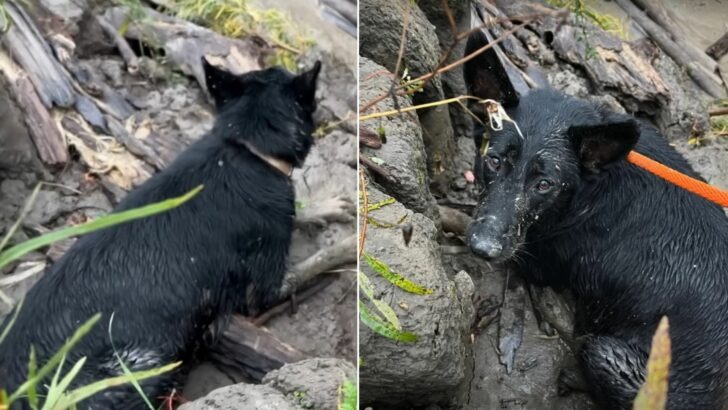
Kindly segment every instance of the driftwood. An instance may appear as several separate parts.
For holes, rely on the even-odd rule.
[[[658,25],[654,22],[642,11],[629,0],[616,0],[617,4],[658,43],[663,50],[679,64],[687,68],[689,74],[698,85],[709,94],[716,98],[723,98],[726,93],[726,89],[722,86],[720,78],[714,74],[709,72],[698,63],[679,45],[675,42],[671,40],[670,36]]]
[[[464,235],[468,226],[472,223],[472,218],[464,212],[448,207],[440,205],[439,210],[443,231],[453,233],[460,236]]]
[[[687,41],[687,37],[681,29],[671,18],[661,2],[653,0],[631,0],[638,6],[656,23],[670,35],[672,39],[683,51],[706,69],[707,73],[712,74],[717,68],[717,63],[709,57],[706,53],[691,42]]]
[[[17,6],[13,0],[7,0],[4,5],[12,22],[10,29],[0,37],[2,43],[13,58],[28,74],[29,78],[45,107],[49,109],[55,105],[63,107],[72,107],[75,102],[75,94],[70,79],[54,56],[50,48],[31,18],[22,8]]]
[[[588,43],[595,54],[589,57],[586,42],[577,40],[580,36],[579,29],[569,25],[564,25],[557,32],[553,42],[553,46],[559,56],[570,63],[582,66],[592,83],[603,89],[618,90],[621,94],[621,100],[626,104],[626,108],[631,111],[642,111],[653,115],[661,104],[667,104],[669,92],[661,76],[648,61],[637,52],[631,44],[623,42],[610,34],[600,31],[591,31],[588,36]]]
[[[139,21],[130,23],[124,34],[125,38],[143,42],[157,48],[164,48],[167,59],[185,74],[193,76],[204,89],[205,85],[201,59],[204,55],[212,65],[220,66],[234,73],[242,73],[261,68],[261,61],[265,57],[266,47],[252,40],[242,40],[232,39],[218,34],[211,30],[202,27],[155,11],[145,7],[144,12],[149,18]],[[115,7],[106,11],[105,18],[115,30],[119,31],[127,21],[128,8],[122,7]]]
[[[724,55],[728,52],[728,31],[706,49],[706,53],[712,57],[717,61]]]
[[[55,123],[28,75],[10,59],[9,55],[0,49],[0,69],[4,74],[11,88],[11,92],[24,114],[24,119],[38,152],[40,159],[46,164],[52,166],[62,166],[68,162],[68,155],[63,137]]]
[[[243,316],[235,315],[231,320],[221,339],[208,353],[208,358],[216,364],[241,371],[254,380],[259,381],[270,371],[280,368],[285,364],[299,361],[305,358],[304,354],[291,346],[281,341],[267,329],[256,326]]]
[[[119,34],[119,30],[102,17],[96,16],[97,21],[99,25],[104,31],[106,34],[112,38],[120,54],[125,61],[127,66],[127,70],[132,74],[138,72],[139,68],[139,63],[138,58],[125,39]]]
[[[308,282],[318,275],[331,270],[339,266],[349,263],[356,263],[356,252],[357,236],[354,234],[337,243],[330,247],[322,249],[300,263],[286,275],[281,293],[282,298],[288,296],[296,289],[298,284],[302,284]]]

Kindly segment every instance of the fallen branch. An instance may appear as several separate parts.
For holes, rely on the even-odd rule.
[[[724,98],[726,91],[722,85],[720,78],[714,74],[707,71],[684,51],[680,46],[670,39],[669,35],[658,25],[655,23],[629,0],[616,0],[616,2],[635,22],[639,24],[664,51],[680,65],[686,67],[690,76],[702,89],[715,98]]]
[[[717,40],[706,49],[706,53],[712,57],[717,61],[724,55],[728,52],[728,32],[727,32]]]
[[[215,364],[241,371],[254,380],[259,381],[270,371],[280,368],[285,364],[300,361],[306,357],[303,353],[280,340],[267,329],[256,326],[244,317],[236,315],[231,319],[230,324],[219,341],[208,351],[208,358]]]
[[[707,55],[704,51],[700,49],[692,43],[686,40],[687,36],[673,20],[669,16],[661,3],[654,0],[631,0],[636,4],[656,23],[663,29],[670,34],[674,42],[692,58],[706,69],[708,73],[714,73],[718,66],[716,62]]]
[[[296,265],[286,276],[281,291],[281,298],[286,298],[296,289],[298,284],[302,284],[308,282],[320,274],[324,273],[344,264],[356,262],[356,255],[354,251],[356,244],[356,235],[354,234],[337,243],[332,246],[320,250],[305,260]]]
[[[100,16],[96,16],[97,21],[104,32],[112,38],[118,50],[125,62],[129,73],[134,74],[138,72],[139,66],[138,58],[125,39],[119,34],[119,30],[110,23],[104,18]]]

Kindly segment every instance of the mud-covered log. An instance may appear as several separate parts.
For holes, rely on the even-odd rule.
[[[634,3],[642,9],[648,16],[671,36],[673,41],[687,54],[706,69],[710,73],[714,73],[717,67],[717,63],[710,58],[705,52],[692,43],[687,40],[687,36],[675,22],[669,16],[662,3],[654,0],[633,0]]]
[[[663,50],[679,64],[687,68],[689,74],[698,85],[709,94],[716,98],[722,98],[727,93],[719,78],[705,69],[698,63],[679,45],[670,39],[670,36],[665,31],[629,0],[616,0],[620,7],[655,40]]]
[[[716,60],[718,60],[724,55],[728,52],[728,31],[706,49],[706,53],[712,57]]]
[[[231,320],[229,326],[225,331],[221,339],[209,352],[209,359],[214,363],[241,371],[256,381],[260,381],[266,373],[281,367],[285,364],[299,361],[305,358],[304,354],[291,346],[281,341],[267,329],[256,326],[243,317],[235,315]]]
[[[40,100],[46,108],[50,108],[54,105],[65,107],[73,106],[75,102],[75,93],[70,79],[56,58],[32,19],[25,11],[12,0],[5,1],[6,14],[12,21],[9,30],[0,37],[0,41],[10,55],[23,68],[35,89]]]
[[[44,104],[41,97],[37,92],[31,79],[24,71],[13,62],[8,54],[0,49],[0,70],[5,76],[10,87],[10,92],[23,112],[25,122],[38,152],[40,159],[46,164],[52,166],[62,166],[68,162],[68,155],[63,137],[56,123],[53,119],[48,109]]]

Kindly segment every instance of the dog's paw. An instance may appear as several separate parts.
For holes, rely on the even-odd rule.
[[[322,227],[329,223],[335,222],[344,223],[349,223],[354,220],[356,213],[356,205],[344,197],[334,197],[323,201],[311,204],[309,209],[303,211],[297,219],[299,226],[306,225],[312,225]]]

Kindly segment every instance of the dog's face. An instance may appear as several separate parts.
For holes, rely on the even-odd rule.
[[[235,75],[211,65],[203,57],[203,64],[208,91],[213,98],[218,112],[217,126],[230,128],[225,133],[226,137],[234,142],[244,142],[252,144],[263,153],[286,161],[296,166],[301,166],[314,141],[312,134],[314,130],[312,115],[316,108],[315,92],[317,80],[321,67],[320,62],[316,62],[311,69],[298,75],[291,73],[284,69],[277,67]]]
[[[474,138],[478,151],[475,162],[475,174],[482,193],[472,225],[468,229],[467,236],[471,249],[482,257],[497,262],[509,261],[525,243],[528,231],[538,225],[555,224],[568,208],[575,189],[583,179],[599,173],[626,156],[636,143],[640,134],[637,122],[627,116],[606,112],[599,107],[552,90],[536,90],[521,98],[512,87],[504,71],[494,72],[502,69],[494,52],[489,56],[487,52],[465,64],[465,74],[470,93],[484,99],[500,98],[507,112],[519,127],[505,121],[501,131],[493,131],[487,126],[476,126]],[[466,54],[488,43],[477,36],[469,38]]]

